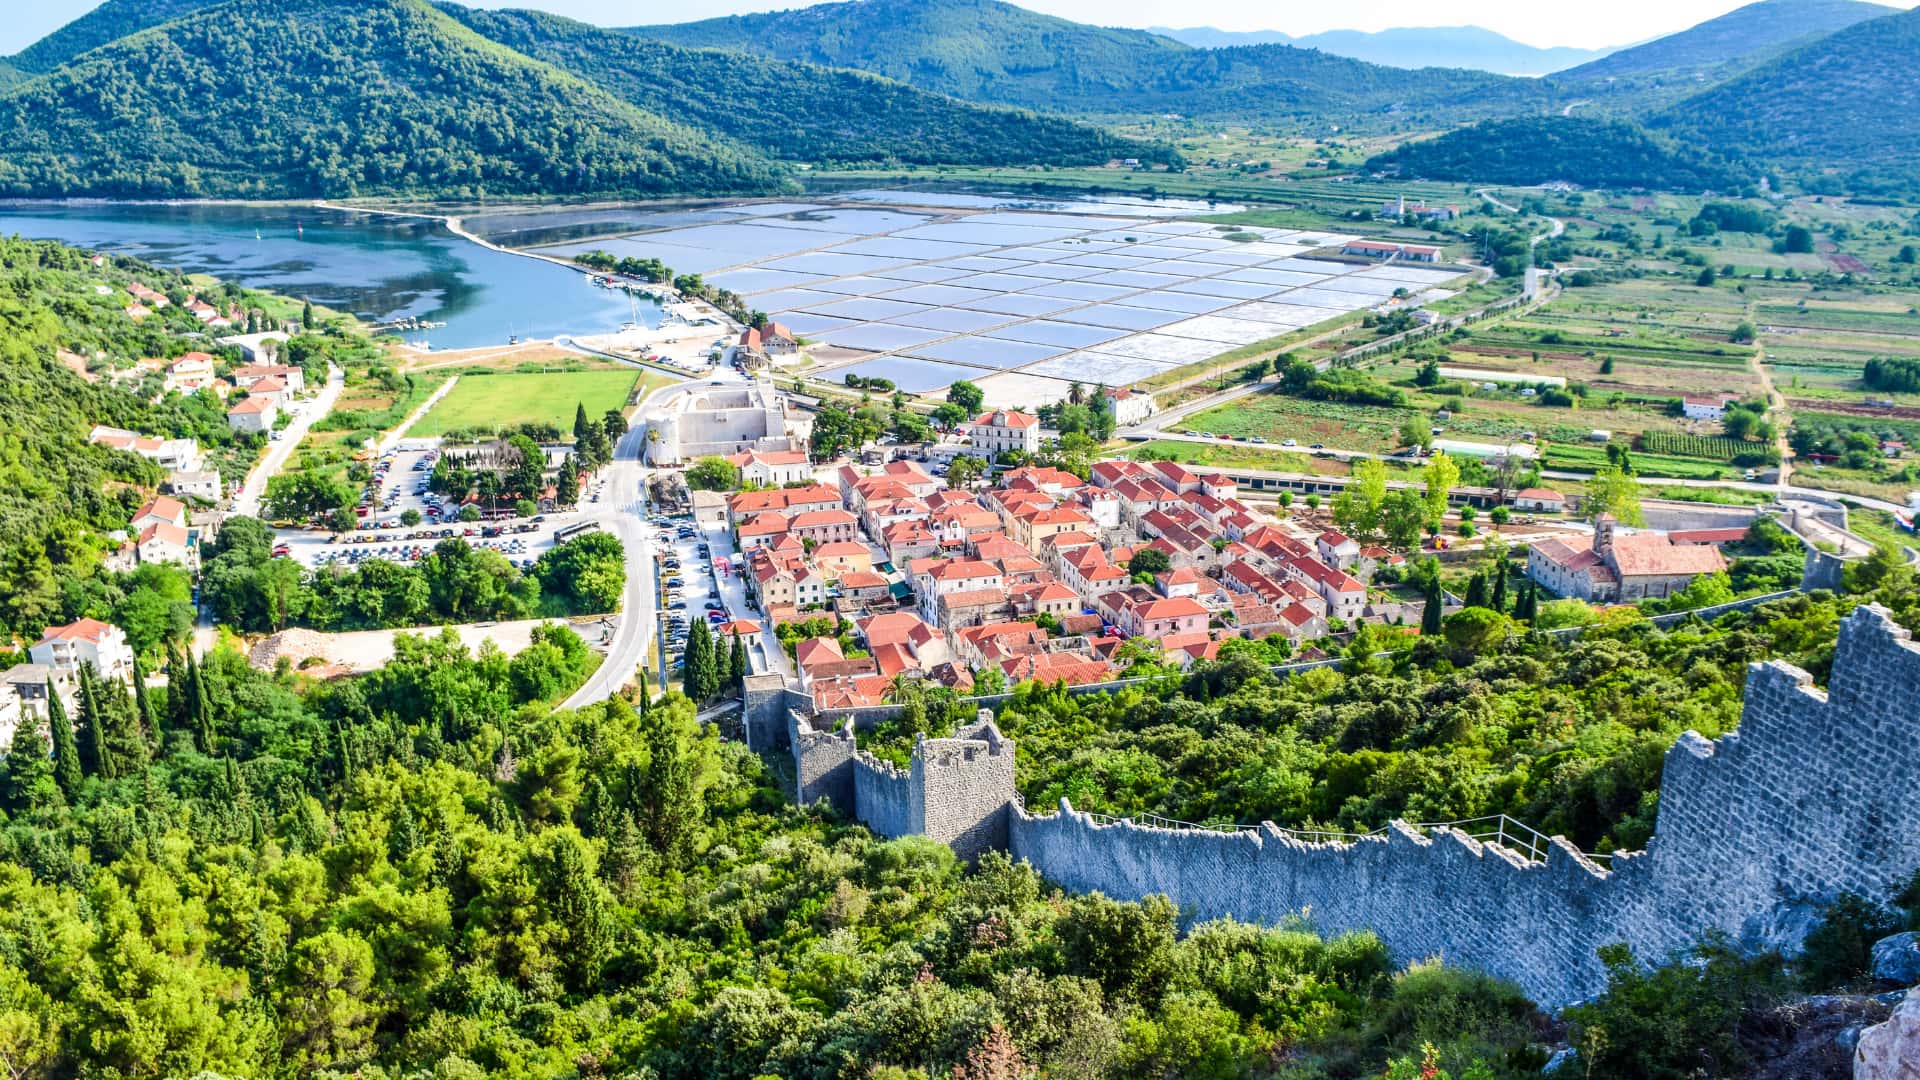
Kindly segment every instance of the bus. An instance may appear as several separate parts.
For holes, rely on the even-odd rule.
[[[574,537],[600,528],[600,523],[596,520],[588,520],[558,529],[554,535],[554,541],[556,545],[566,542]]]

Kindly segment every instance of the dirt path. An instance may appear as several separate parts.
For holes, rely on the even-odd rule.
[[[1779,458],[1777,486],[1788,487],[1792,468],[1791,451],[1788,435],[1790,416],[1786,400],[1775,386],[1765,363],[1764,347],[1756,343],[1748,361],[1748,369],[1760,384],[1768,406],[1768,415],[1775,429],[1775,443]]]

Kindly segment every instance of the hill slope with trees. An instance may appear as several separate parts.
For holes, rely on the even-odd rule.
[[[71,61],[83,54],[137,32],[214,5],[222,0],[106,0],[98,6],[59,28],[9,59],[21,71],[36,74],[45,73]]]
[[[1681,138],[1735,156],[1744,156],[1782,166],[1818,188],[1823,184],[1858,190],[1911,190],[1920,183],[1920,81],[1913,76],[1914,57],[1920,54],[1920,11],[1910,11],[1857,24],[1681,102],[1654,120]]]
[[[283,197],[397,194],[452,196],[581,192],[642,194],[765,191],[780,186],[779,173],[766,159],[636,108],[585,82],[488,41],[418,0],[240,0],[129,36],[0,96],[0,193],[23,196],[202,197]]]
[[[1679,32],[1615,52],[1591,62],[1559,72],[1553,78],[1571,82],[1645,77],[1664,74],[1679,77],[1702,71],[1744,70],[1804,44],[1862,21],[1894,13],[1895,9],[1861,0],[1760,0]]]
[[[1672,191],[1737,190],[1752,184],[1753,177],[1708,155],[1654,135],[1633,123],[1574,117],[1544,116],[1485,122],[1432,139],[1406,143],[1368,162],[1368,169],[1392,171],[1406,177],[1527,185],[1563,180],[1591,187],[1659,189]]]
[[[633,28],[628,33],[687,46],[720,48],[870,71],[941,93],[973,100],[1098,115],[1176,112],[1191,116],[1312,117],[1361,122],[1393,110],[1397,120],[1427,113],[1479,116],[1547,99],[1553,91],[1539,82],[1453,69],[1404,71],[1285,45],[1264,44],[1225,49],[1196,49],[1144,31],[1105,29],[1038,14],[997,0],[853,0],[790,11]]]
[[[1166,162],[1171,149],[1117,136],[1098,127],[1026,111],[972,104],[860,71],[701,49],[682,48],[534,11],[485,11],[444,4],[442,9],[491,40],[583,77],[633,105],[717,133],[773,157],[805,161],[896,160],[921,164],[1100,164],[1119,156]]]

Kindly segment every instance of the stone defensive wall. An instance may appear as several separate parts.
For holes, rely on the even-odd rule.
[[[1264,825],[1221,830],[1113,819],[1076,811],[1066,801],[1044,816],[1026,813],[1014,789],[1014,745],[995,728],[988,711],[950,739],[921,739],[904,771],[856,750],[853,718],[817,719],[792,710],[788,733],[802,802],[823,798],[886,836],[921,833],[949,843],[964,856],[1005,849],[1062,887],[1129,899],[1165,893],[1192,919],[1224,917],[1271,924],[1301,914],[1323,931],[1374,930],[1402,963],[1433,956],[1512,979],[1545,1006],[1562,1007],[1605,989],[1597,948],[1623,941],[1644,959],[1659,960],[1718,929],[1746,948],[1794,952],[1827,907],[1844,891],[1887,900],[1920,866],[1920,648],[1877,607],[1860,607],[1843,622],[1827,691],[1815,689],[1807,672],[1778,661],[1750,665],[1741,728],[1714,742],[1689,731],[1667,751],[1655,835],[1644,852],[1593,856],[1504,822],[1496,833],[1473,825],[1420,826],[1397,822],[1373,835],[1333,837]]]

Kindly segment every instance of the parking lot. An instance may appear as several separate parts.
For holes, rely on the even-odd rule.
[[[443,517],[450,521],[456,516],[457,508],[448,505],[437,495],[426,489],[433,467],[439,456],[438,448],[402,447],[385,452],[373,466],[373,477],[356,513],[361,517],[363,529],[374,523],[398,527],[402,516],[409,510],[419,513],[423,522],[434,522]]]
[[[669,518],[658,514],[649,517],[647,527],[656,539],[661,557],[659,561],[659,604],[664,635],[661,644],[670,674],[677,674],[693,618],[705,618],[710,628],[731,619],[718,589],[709,538],[696,528],[690,517]]]

